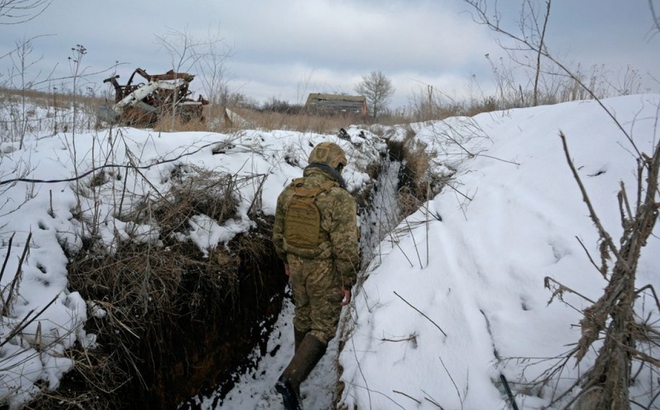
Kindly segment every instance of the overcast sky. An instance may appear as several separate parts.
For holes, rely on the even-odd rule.
[[[42,80],[54,67],[56,76],[70,75],[71,48],[81,43],[87,50],[80,67],[88,74],[110,68],[117,62],[122,63],[115,69],[123,83],[137,66],[153,74],[172,69],[172,56],[157,42],[157,37],[168,37],[173,32],[186,33],[195,41],[208,41],[209,33],[224,40],[219,50],[233,52],[225,61],[231,88],[259,101],[276,98],[294,103],[303,102],[309,92],[334,92],[351,94],[363,75],[379,69],[391,80],[396,90],[391,108],[407,105],[412,93],[418,93],[429,85],[451,96],[463,96],[491,92],[493,79],[487,53],[491,59],[504,55],[493,32],[473,22],[470,7],[462,0],[235,0],[139,1],[53,0],[48,9],[28,23],[0,26],[0,55],[7,53],[19,42],[36,36],[30,60],[42,59],[30,69],[31,79],[39,75]],[[640,71],[644,81],[643,90],[659,91],[656,79],[660,79],[660,34],[654,34],[648,0],[553,0],[546,41],[552,53],[570,64],[580,63],[583,68],[603,64],[616,82],[629,66]],[[499,0],[504,26],[519,34],[516,25],[522,0]],[[7,57],[0,59],[0,81],[7,80],[12,61]],[[102,82],[112,71],[90,77],[92,87],[103,90]]]

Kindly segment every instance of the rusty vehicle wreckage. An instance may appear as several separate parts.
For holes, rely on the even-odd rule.
[[[196,100],[190,98],[192,93],[189,89],[190,82],[196,77],[192,74],[170,70],[163,74],[152,75],[138,67],[131,75],[125,85],[120,85],[117,80],[120,75],[115,75],[104,80],[103,83],[109,83],[114,87],[115,95],[114,105],[100,105],[98,112],[98,119],[107,122],[135,126],[153,126],[160,120],[169,115],[177,117],[180,121],[185,123],[194,120],[204,120],[203,108],[210,103],[200,95]],[[134,83],[137,74],[147,81]]]

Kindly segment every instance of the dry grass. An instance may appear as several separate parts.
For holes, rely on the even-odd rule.
[[[399,209],[401,216],[404,218],[414,213],[419,209],[422,204],[424,200],[418,197],[411,192],[413,190],[407,186],[402,186],[397,193],[397,205]]]
[[[178,116],[173,116],[170,114],[166,114],[159,119],[154,126],[154,130],[166,132],[171,131],[178,131],[182,132],[191,131],[208,131],[209,127],[207,123],[204,119],[195,119],[187,121],[182,120],[182,118]]]
[[[458,115],[475,115],[481,112],[498,109],[497,101],[486,99],[469,107],[458,104],[433,106],[431,110],[425,106],[416,106],[383,115],[376,119],[357,115],[319,115],[303,112],[287,113],[240,107],[227,107],[245,120],[232,123],[226,120],[225,107],[215,106],[205,106],[202,120],[183,121],[178,117],[173,118],[167,113],[163,114],[153,127],[156,131],[194,131],[233,132],[244,129],[284,130],[333,134],[350,125],[362,125],[366,127],[374,124],[393,125],[430,120],[438,120]],[[100,104],[113,104],[103,98],[84,95],[61,94],[38,91],[0,88],[0,104],[16,103],[25,100],[39,107],[60,110],[70,109],[74,102],[86,119],[77,122],[86,129],[92,129],[96,125],[96,113]],[[52,129],[56,132],[70,130],[72,125],[61,124],[53,119],[47,124],[40,118],[34,127],[34,131]]]
[[[254,324],[265,320],[251,317],[246,305],[259,314],[277,301],[272,292],[273,273],[263,268],[276,269],[267,223],[260,223],[258,229],[238,237],[229,243],[210,250],[206,255],[192,242],[179,240],[177,235],[188,231],[191,217],[204,214],[221,224],[237,215],[236,181],[231,176],[189,166],[175,168],[170,175],[171,188],[159,198],[144,198],[127,217],[137,224],[157,226],[156,236],[160,243],[144,243],[135,239],[118,241],[115,252],[109,253],[92,239],[85,239],[82,251],[69,257],[68,276],[70,286],[78,291],[90,305],[87,332],[98,336],[99,347],[92,351],[79,348],[71,352],[77,366],[63,378],[62,387],[55,392],[45,392],[28,409],[72,409],[77,408],[112,409],[154,406],[148,408],[170,408],[193,395],[198,387],[219,382],[222,373],[248,353],[251,347],[245,338]],[[236,333],[241,347],[231,345],[230,329]],[[247,315],[246,320],[236,320],[237,315]],[[276,281],[282,288],[285,282]]]
[[[430,166],[431,156],[426,150],[427,144],[417,140],[411,136],[404,145],[404,155],[406,172],[410,174],[412,194],[417,197],[426,199],[428,195],[427,188],[428,176],[427,172]]]
[[[148,394],[157,395],[159,379],[171,377],[163,373],[165,365],[173,355],[173,341],[177,340],[181,347],[188,332],[186,323],[197,321],[203,323],[223,315],[232,315],[231,311],[222,311],[228,299],[231,306],[238,297],[237,257],[224,248],[217,248],[206,261],[193,244],[170,242],[166,248],[126,242],[112,255],[95,251],[92,244],[79,253],[69,266],[69,281],[92,305],[94,310],[102,309],[106,317],[91,318],[86,327],[87,331],[98,335],[99,348],[92,351],[79,350],[75,352],[78,365],[68,378],[68,384],[84,388],[72,388],[70,402],[80,406],[82,398],[91,399],[83,391],[96,392],[93,396],[101,400],[83,408],[123,408],[130,402],[129,408],[142,401],[149,401]],[[123,396],[130,391],[128,398]]]
[[[101,98],[82,95],[75,96],[68,94],[49,93],[31,90],[16,90],[4,88],[0,88],[0,132],[2,141],[23,141],[26,135],[37,134],[48,132],[52,133],[65,132],[82,129],[90,130],[95,129],[97,108],[103,102]],[[45,114],[40,113],[38,109],[44,110]]]
[[[415,212],[428,197],[429,178],[428,171],[430,166],[431,156],[426,150],[427,144],[417,140],[415,131],[410,127],[403,141],[388,141],[388,147],[393,157],[397,160],[401,161],[403,166],[399,183],[399,189],[397,197],[397,202],[403,218]]]
[[[235,193],[236,182],[233,176],[204,169],[191,165],[175,167],[170,174],[171,189],[161,197],[155,198],[146,198],[138,205],[129,218],[135,222],[156,221],[165,236],[178,232],[182,232],[188,230],[188,222],[193,215],[205,215],[213,219],[219,224],[234,217],[238,203]]]
[[[71,94],[65,94],[53,92],[52,93],[33,90],[19,90],[0,87],[0,104],[7,103],[14,103],[19,102],[23,99],[27,100],[32,105],[46,109],[50,108],[59,109],[63,109],[70,108],[74,102],[85,108],[89,107],[94,113],[99,105],[105,102],[104,98],[85,95],[76,95],[75,97]]]
[[[337,133],[340,129],[364,120],[364,117],[349,115],[338,115],[334,116],[326,115],[314,115],[307,113],[293,114],[245,109],[238,108],[233,110],[238,114],[248,123],[243,126],[271,130],[286,130],[304,132],[331,133]]]

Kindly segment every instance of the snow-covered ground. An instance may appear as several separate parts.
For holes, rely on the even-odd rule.
[[[338,379],[345,386],[338,400],[349,408],[372,409],[509,409],[500,375],[507,378],[520,408],[538,409],[551,403],[554,390],[568,387],[584,367],[569,365],[559,379],[541,389],[528,384],[554,363],[551,359],[568,350],[579,338],[579,310],[590,305],[582,297],[566,292],[561,301],[543,286],[547,277],[595,301],[606,284],[581,245],[592,255],[598,255],[598,236],[563,152],[559,131],[565,132],[572,159],[603,223],[616,240],[621,232],[617,194],[622,180],[633,197],[637,165],[632,144],[596,101],[581,101],[412,125],[434,160],[429,172],[440,175],[456,172],[450,186],[393,229],[372,249],[375,255],[354,292],[354,302],[344,310],[343,325],[324,358],[301,388],[307,409],[331,409]],[[287,181],[300,175],[313,145],[323,140],[333,140],[346,149],[350,163],[345,174],[350,189],[357,190],[370,182],[364,167],[384,152],[385,142],[365,130],[347,126],[351,142],[333,136],[285,131],[246,131],[234,136],[199,132],[162,133],[125,128],[108,139],[107,133],[46,135],[28,136],[24,150],[15,143],[3,143],[0,172],[3,205],[0,211],[0,237],[5,255],[10,252],[1,285],[6,287],[19,265],[19,258],[30,233],[30,251],[23,266],[20,296],[9,317],[2,317],[1,361],[0,397],[11,394],[17,403],[34,393],[41,378],[53,389],[72,363],[60,354],[77,341],[93,348],[95,336],[84,331],[88,305],[75,290],[67,287],[63,245],[74,251],[79,244],[80,224],[72,218],[75,183],[6,182],[22,174],[33,179],[63,179],[73,176],[73,157],[80,173],[104,163],[125,163],[129,157],[150,168],[141,171],[153,186],[128,173],[129,184],[136,193],[164,187],[166,174],[177,164],[187,163],[239,175],[268,174],[262,193],[263,212],[273,214],[276,198]],[[227,397],[201,397],[197,400],[204,409],[279,409],[282,405],[272,385],[293,354],[292,307],[286,302],[258,368],[238,377],[239,381]],[[650,154],[656,142],[659,95],[633,95],[604,101],[640,150]],[[202,247],[216,246],[253,225],[246,214],[259,184],[242,185],[239,217],[220,226],[208,218],[199,217],[189,237]],[[117,235],[145,241],[152,238],[138,235],[140,228],[113,218],[113,200],[94,202],[92,198],[82,209],[96,209],[107,224],[103,236],[110,251]],[[638,286],[660,284],[655,272],[660,266],[658,235],[651,237],[638,267]],[[654,376],[645,368],[630,389],[636,402],[647,405],[653,400],[648,392]],[[52,300],[52,304],[19,335],[8,338],[8,330],[31,312],[38,312]],[[382,212],[364,224],[390,220],[382,215],[394,207],[385,196],[373,200]],[[641,316],[658,316],[656,306],[644,295],[639,302]],[[224,154],[212,155],[213,147],[225,146]],[[404,128],[392,138],[403,138]],[[583,364],[594,360],[592,351]]]

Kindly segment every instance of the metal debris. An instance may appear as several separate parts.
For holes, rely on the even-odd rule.
[[[112,123],[120,123],[133,126],[151,126],[155,124],[164,116],[174,113],[183,123],[196,119],[203,120],[203,106],[210,102],[201,96],[196,101],[190,98],[189,84],[196,77],[188,73],[175,72],[171,70],[163,74],[151,75],[141,68],[136,68],[125,85],[120,85],[117,81],[119,75],[112,76],[104,80],[104,83],[110,83],[115,89],[115,102],[112,106],[103,105],[99,107],[98,116],[100,120]],[[147,81],[134,83],[136,73]]]

